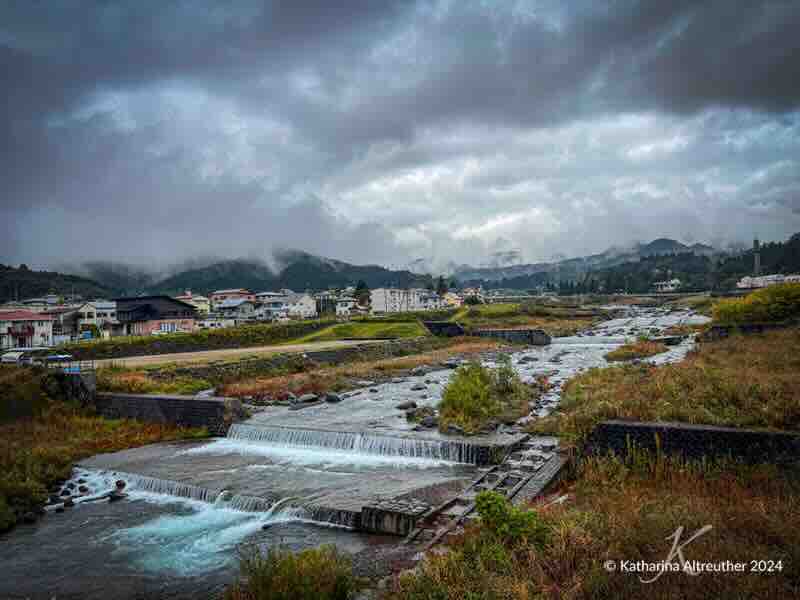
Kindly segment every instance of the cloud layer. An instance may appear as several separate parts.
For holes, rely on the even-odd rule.
[[[529,261],[601,251],[606,247],[665,235],[695,242],[751,238],[781,239],[800,228],[800,86],[792,58],[800,53],[798,2],[618,2],[599,10],[596,3],[525,2],[489,3],[455,2],[115,2],[39,4],[20,0],[0,7],[0,85],[7,95],[0,113],[0,221],[9,225],[0,242],[0,260],[42,265],[101,258],[165,265],[197,256],[267,256],[273,247],[294,247],[344,260],[399,266],[423,256],[439,268],[449,263],[484,263],[495,252]]]

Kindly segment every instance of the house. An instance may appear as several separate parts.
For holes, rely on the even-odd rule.
[[[255,294],[244,288],[240,288],[236,289],[216,290],[209,295],[210,304],[212,309],[216,310],[216,305],[219,303],[229,299],[244,299],[252,302],[256,302],[256,298]]]
[[[78,335],[78,322],[79,306],[58,306],[44,309],[42,313],[52,318],[52,332],[54,345],[56,345],[69,342]]]
[[[78,307],[77,334],[80,335],[84,332],[95,332],[100,336],[103,330],[107,330],[107,323],[109,327],[117,324],[116,311],[116,302],[110,301],[96,300],[98,301],[86,302]]]
[[[355,312],[357,305],[355,298],[351,297],[341,297],[336,300],[335,312],[336,316],[344,318],[349,317]]]
[[[209,298],[201,295],[193,295],[191,290],[187,290],[183,295],[175,296],[176,299],[194,306],[199,314],[208,314],[211,310],[211,302]]]
[[[442,298],[443,302],[447,306],[456,308],[463,305],[463,299],[460,295],[453,292],[446,292]]]
[[[146,296],[116,299],[116,313],[117,319],[122,326],[122,332],[126,335],[149,335],[155,332],[165,333],[182,331],[189,332],[195,328],[196,308],[192,305],[165,295]]]
[[[53,345],[53,319],[49,315],[28,310],[0,311],[0,349],[7,349]]]
[[[316,301],[310,294],[296,294],[292,293],[286,297],[286,302],[289,317],[303,319],[316,317],[318,313]]]
[[[264,292],[256,294],[257,300],[255,315],[257,319],[270,321],[281,320],[288,318],[289,309],[286,296],[280,293],[272,292]]]
[[[371,309],[373,313],[387,313],[428,310],[434,307],[438,307],[440,303],[438,295],[431,291],[419,288],[402,289],[396,288],[377,288],[370,291],[371,303]]]
[[[215,311],[222,319],[234,319],[237,321],[245,321],[254,319],[256,317],[255,310],[256,312],[255,302],[242,298],[231,298],[215,304]]]
[[[671,280],[661,281],[657,281],[652,284],[653,290],[660,293],[673,292],[677,290],[681,287],[681,280],[676,278]]]
[[[796,274],[787,275],[779,274],[773,274],[754,277],[750,276],[745,276],[737,282],[737,288],[742,289],[761,288],[784,283],[800,283],[800,275]]]
[[[236,323],[235,319],[218,317],[208,315],[204,315],[199,318],[196,324],[199,329],[216,329],[234,327]]]

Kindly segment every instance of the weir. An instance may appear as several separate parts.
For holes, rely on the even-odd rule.
[[[521,441],[523,436],[510,436],[499,444],[482,438],[473,440],[458,438],[432,438],[377,433],[293,428],[276,426],[272,427],[260,425],[233,424],[228,433],[228,438],[233,439],[280,446],[301,447],[311,447],[344,451],[359,454],[438,460],[476,465],[484,465],[501,460],[505,450],[509,449]]]

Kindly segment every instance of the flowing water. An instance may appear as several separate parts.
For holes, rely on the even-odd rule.
[[[149,594],[159,597],[204,597],[220,589],[236,571],[237,552],[246,546],[302,548],[333,542],[346,551],[359,551],[370,545],[397,542],[380,536],[366,536],[350,530],[361,507],[373,501],[400,496],[435,503],[476,477],[476,445],[469,439],[441,435],[437,430],[413,431],[398,404],[413,401],[419,406],[436,406],[453,369],[433,368],[424,375],[400,378],[379,385],[368,382],[336,404],[322,404],[295,411],[273,406],[231,429],[228,437],[208,441],[159,444],[96,457],[83,462],[72,479],[89,489],[63,514],[51,513],[34,525],[24,525],[0,538],[0,598],[134,598]],[[576,336],[554,339],[550,346],[525,349],[512,355],[512,364],[525,381],[546,374],[554,387],[544,396],[531,417],[549,412],[558,402],[562,383],[584,369],[605,365],[605,353],[642,333],[657,333],[669,326],[702,321],[692,314],[630,308],[624,317],[610,320]],[[691,338],[648,361],[658,363],[680,360],[693,345]],[[124,499],[111,503],[103,498],[119,479],[126,482]],[[492,440],[502,442],[508,437],[500,432]],[[494,364],[492,356],[483,362]]]

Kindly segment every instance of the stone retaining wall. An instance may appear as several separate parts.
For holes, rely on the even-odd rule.
[[[213,435],[224,436],[232,423],[242,419],[246,416],[241,403],[237,398],[225,398],[211,397],[197,398],[190,396],[168,395],[144,395],[109,393],[101,393],[96,395],[95,406],[98,413],[107,418],[129,418],[147,422],[170,424],[189,427],[204,427]]]
[[[485,337],[499,339],[513,343],[538,346],[550,345],[551,341],[551,337],[544,331],[540,329],[483,329],[470,331],[470,335],[481,337]]]
[[[653,451],[659,449],[666,454],[683,456],[690,459],[715,458],[729,457],[751,463],[769,462],[774,463],[790,463],[800,461],[800,434],[760,430],[675,423],[642,422],[611,420],[598,424],[587,440],[584,450],[586,454],[604,455],[610,452],[622,456],[627,455],[631,447]]]

